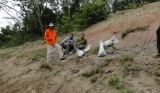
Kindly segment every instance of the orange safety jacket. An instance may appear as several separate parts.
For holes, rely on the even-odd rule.
[[[55,29],[52,30],[48,29],[45,31],[44,39],[46,40],[46,44],[51,45],[55,44],[56,42],[57,44],[58,39],[57,34]]]

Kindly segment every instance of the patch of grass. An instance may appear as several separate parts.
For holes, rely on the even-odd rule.
[[[59,75],[57,74],[61,72],[62,71],[58,70],[54,73],[53,77],[54,76]]]
[[[98,54],[99,48],[100,47],[94,47],[96,48],[92,49],[91,53],[92,51],[92,54]]]
[[[98,67],[94,67],[96,68],[92,68],[91,70],[81,74],[83,75],[81,76],[89,77],[93,76],[99,73],[103,72],[102,68]]]
[[[150,27],[148,26],[138,26],[135,28],[129,28],[124,31],[122,31],[121,36],[122,38],[126,37],[129,33],[137,31],[145,31]]]
[[[90,79],[91,82],[93,83],[97,81],[98,80],[98,76],[91,76]]]
[[[129,55],[123,55],[119,57],[118,60],[123,63],[127,62],[130,61],[128,62],[133,62],[134,60],[133,56]]]
[[[42,68],[46,69],[51,70],[51,67],[46,63],[42,63],[40,66],[40,68]]]
[[[77,63],[80,62],[80,58],[78,57],[76,57],[75,60]]]
[[[153,72],[155,74],[153,75],[160,76],[160,66],[158,66],[156,67],[155,68]]]
[[[132,63],[129,61],[128,61],[123,64],[124,68],[126,68],[132,66]]]
[[[108,82],[110,86],[114,86],[118,85],[119,81],[120,81],[118,77],[114,76],[114,77],[109,78]]]
[[[109,65],[110,63],[114,61],[114,59],[109,58],[111,59],[107,58],[106,59],[105,58],[103,62],[100,66],[100,67],[104,67]]]
[[[0,56],[0,58],[5,59],[7,59],[11,57],[12,56],[11,53],[13,52],[4,52],[6,53],[1,53]]]
[[[117,76],[112,76],[114,77],[110,77],[108,81],[109,85],[112,86],[118,90],[120,91],[117,93],[133,93],[133,91],[129,91],[131,90],[125,88],[125,84],[122,82],[120,80]]]
[[[134,92],[128,89],[123,89],[118,92],[119,93],[134,93]]]

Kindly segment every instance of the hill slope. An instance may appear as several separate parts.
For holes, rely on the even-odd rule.
[[[29,42],[21,46],[9,49],[0,49],[0,93],[159,93],[160,89],[160,58],[154,59],[152,56],[152,54],[156,53],[156,41],[155,32],[158,27],[160,23],[159,19],[160,13],[160,2],[156,3],[149,4],[137,9],[124,11],[113,14],[109,16],[107,20],[94,25],[84,31],[86,33],[86,37],[91,45],[92,50],[84,55],[86,56],[82,58],[78,58],[76,54],[69,56],[66,60],[62,61],[58,61],[57,58],[56,51],[54,52],[53,57],[53,61],[49,65],[45,64],[46,60],[46,46],[42,40],[34,42]],[[105,57],[97,57],[97,55],[92,52],[95,52],[100,40],[104,41],[112,37],[113,32],[117,32],[117,36],[121,41],[115,45],[116,49],[111,47],[105,49],[108,55]],[[143,26],[148,24],[149,28],[147,31],[130,33],[123,39],[121,37],[121,32],[131,27]]]

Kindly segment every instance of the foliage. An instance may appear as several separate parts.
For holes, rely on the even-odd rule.
[[[60,35],[71,32],[72,30],[73,32],[73,25],[70,17],[68,16],[63,16],[61,20],[61,24],[58,24],[56,28],[58,32],[59,36]]]
[[[137,7],[135,2],[131,2],[129,5],[129,9],[136,9]]]
[[[108,81],[109,85],[114,86],[118,85],[119,79],[118,77],[111,77],[111,79],[110,77]]]
[[[114,12],[127,9],[128,3],[127,2],[123,0],[124,1],[116,1],[112,4],[113,8],[113,12]]]
[[[103,20],[106,19],[107,15],[106,17],[106,11],[105,2],[104,2],[100,1],[102,2],[98,2],[88,3],[84,4],[83,6],[77,9],[77,13],[76,11],[75,14],[73,16],[74,21],[72,22],[76,25],[74,25],[75,27],[75,29],[80,30],[81,30],[87,27],[91,26],[91,25]]]

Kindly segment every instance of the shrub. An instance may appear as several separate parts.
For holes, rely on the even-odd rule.
[[[132,9],[136,9],[137,7],[135,2],[133,2],[129,4],[129,8]]]
[[[114,86],[118,85],[119,81],[119,78],[115,76],[115,77],[108,78],[110,79],[108,81],[109,85]]]
[[[75,12],[73,16],[75,27],[77,30],[81,30],[87,27],[91,26],[91,25],[103,20],[106,19],[107,15],[106,17],[106,7],[105,5],[106,3],[102,1],[96,1],[98,2],[87,3],[82,6],[83,7],[78,8],[76,14]]]

